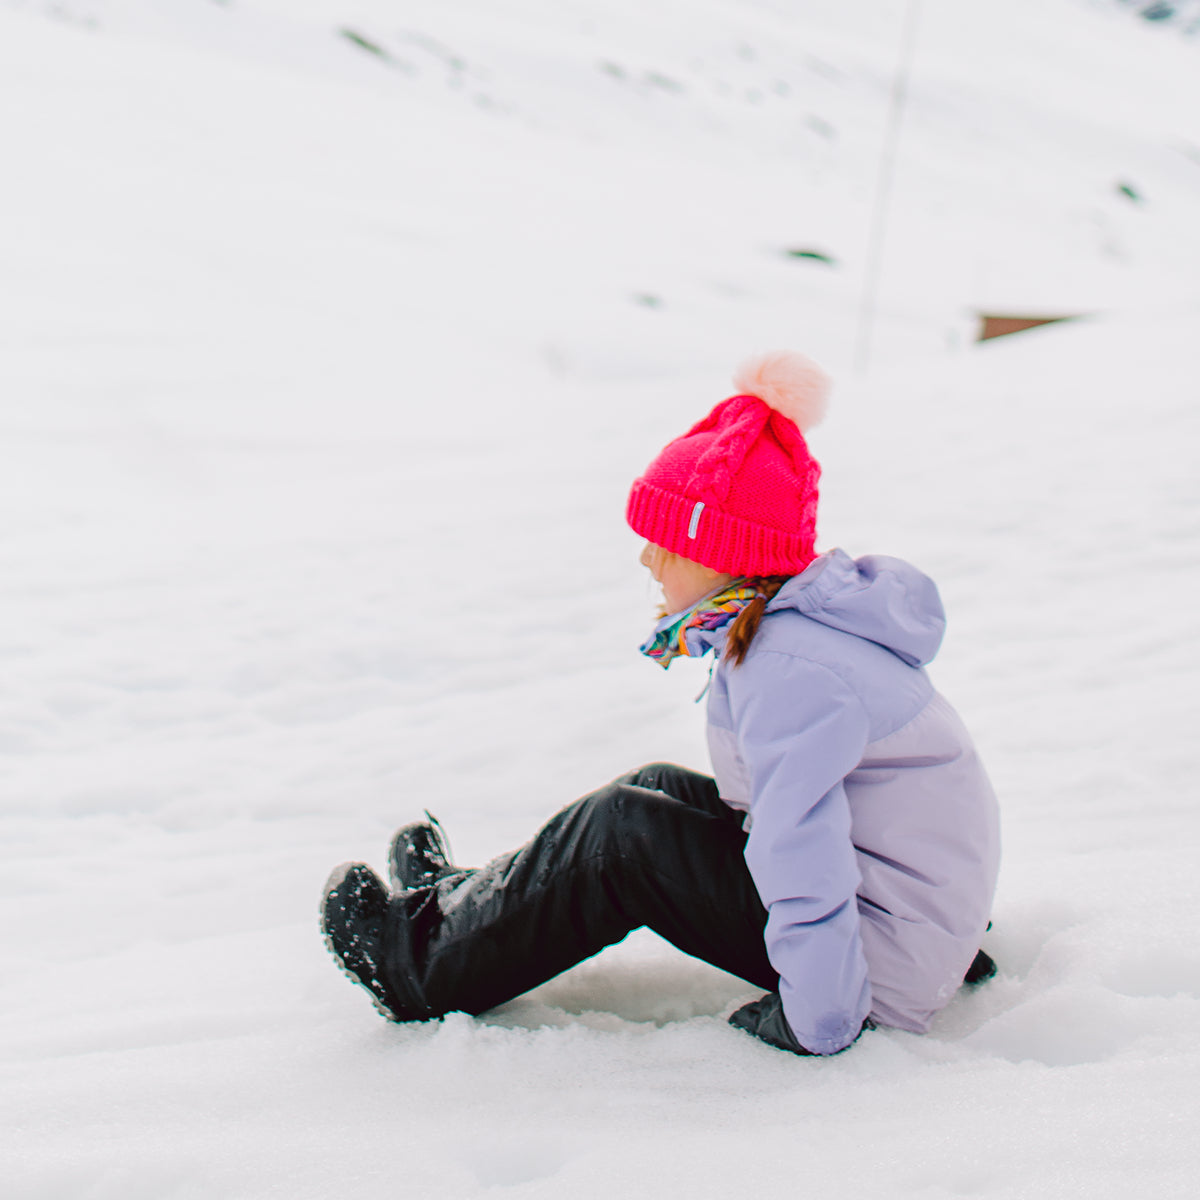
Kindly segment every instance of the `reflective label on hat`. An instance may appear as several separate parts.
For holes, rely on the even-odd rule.
[[[701,514],[705,507],[704,502],[697,502],[692,513],[687,533],[687,537],[692,540],[696,537]]]

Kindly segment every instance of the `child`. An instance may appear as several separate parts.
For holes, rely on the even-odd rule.
[[[631,488],[626,519],[648,543],[641,557],[662,586],[668,611],[642,650],[665,667],[678,655],[716,657],[708,698],[708,738],[715,779],[666,763],[634,770],[558,813],[526,846],[473,872],[452,866],[440,828],[431,818],[398,831],[390,855],[391,890],[364,864],[335,869],[326,888],[322,923],[330,951],[390,1020],[424,1020],[452,1011],[481,1012],[525,992],[645,924],[681,949],[768,991],[729,1019],[768,1043],[801,1054],[833,1054],[846,1048],[872,1022],[921,1033],[962,984],[994,969],[977,947],[988,922],[998,866],[998,818],[995,798],[966,730],[923,671],[940,646],[945,617],[933,581],[900,559],[814,552],[819,473],[802,434],[822,417],[828,384],[821,370],[802,355],[781,353],[747,363],[735,380],[737,392],[663,450]]]

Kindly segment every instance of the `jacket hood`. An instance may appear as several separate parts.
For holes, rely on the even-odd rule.
[[[924,666],[932,660],[939,648],[946,628],[944,610],[935,584],[929,577],[902,559],[875,555],[854,559],[837,548],[819,557],[801,574],[788,581],[766,607],[768,613],[792,608],[811,620],[879,644],[911,666]]]

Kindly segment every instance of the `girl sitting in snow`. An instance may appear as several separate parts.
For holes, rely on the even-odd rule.
[[[641,559],[661,585],[669,611],[641,649],[665,668],[676,656],[716,655],[708,700],[708,737],[715,779],[668,763],[636,769],[559,812],[522,848],[473,871],[453,866],[435,820],[401,828],[390,853],[391,890],[364,864],[345,864],[326,885],[322,916],[327,945],[349,976],[367,990],[383,1015],[397,1021],[426,1020],[455,1010],[478,1014],[525,992],[645,924],[674,945],[769,992],[733,1013],[732,1024],[794,1053],[827,1055],[845,1049],[869,1022],[922,1033],[963,982],[989,973],[992,963],[977,948],[988,921],[998,867],[998,817],[994,795],[964,725],[925,675],[943,635],[944,615],[933,581],[900,559],[814,552],[819,469],[802,436],[823,414],[828,383],[820,368],[799,354],[774,354],[747,365],[734,380],[738,391],[663,450],[631,488],[626,519],[648,542]]]

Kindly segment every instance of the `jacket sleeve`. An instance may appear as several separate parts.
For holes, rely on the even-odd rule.
[[[851,817],[842,780],[860,763],[868,738],[867,716],[857,696],[836,673],[816,663],[774,651],[762,651],[729,671],[728,689],[736,739],[750,782],[750,830],[744,856],[768,916],[765,939],[768,956],[779,977],[783,1012],[798,1042],[811,1053],[830,1054],[845,1048],[858,1036],[872,1004],[861,942],[856,894],[860,881],[851,835]]]

